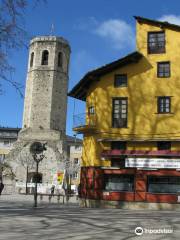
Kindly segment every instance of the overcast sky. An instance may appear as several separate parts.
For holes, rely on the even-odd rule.
[[[69,41],[72,50],[70,66],[69,81],[69,90],[82,78],[84,74],[93,69],[101,66],[117,59],[135,50],[135,22],[134,15],[154,19],[166,21],[180,25],[180,0],[125,0],[64,0],[47,0],[46,4],[40,4],[35,8],[29,8],[25,16],[25,24],[30,38],[39,35],[49,35],[52,23],[55,29],[54,34],[65,38]],[[0,98],[0,126],[21,127],[23,111],[23,100],[13,88],[6,84],[4,87],[5,92]],[[23,49],[20,51],[13,51],[9,57],[12,64],[17,69],[12,77],[25,85],[28,56],[28,49]],[[73,112],[74,100],[69,97],[68,102],[67,127],[67,133],[72,136]],[[85,111],[84,106],[80,101],[75,101],[75,113],[80,113]]]

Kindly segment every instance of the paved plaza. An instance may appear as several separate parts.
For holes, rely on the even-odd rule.
[[[37,240],[59,240],[64,239],[79,240],[94,239],[92,240],[104,239],[116,240],[141,239],[168,239],[180,239],[180,212],[162,211],[153,211],[147,210],[135,211],[115,209],[98,209],[80,208],[75,198],[72,198],[69,203],[62,204],[62,198],[58,204],[55,197],[50,204],[47,199],[39,200],[38,209],[33,209],[33,196],[17,195],[2,195],[0,198],[0,240]],[[140,236],[138,236],[134,233],[135,227],[142,227],[146,232],[148,228],[150,231],[160,229],[173,230],[173,233],[159,234],[161,233],[144,233]]]

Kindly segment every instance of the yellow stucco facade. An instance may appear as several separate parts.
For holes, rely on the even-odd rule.
[[[144,56],[136,63],[132,63],[101,76],[99,80],[92,83],[87,91],[86,102],[86,113],[91,105],[95,107],[95,114],[91,116],[87,114],[87,122],[91,117],[95,123],[95,131],[84,133],[82,166],[110,166],[110,161],[105,161],[101,160],[100,153],[104,150],[110,149],[110,142],[104,141],[107,139],[120,139],[127,142],[127,149],[142,150],[157,150],[156,141],[170,140],[172,145],[171,150],[180,150],[180,144],[178,141],[180,138],[180,77],[180,55],[178,49],[180,49],[180,31],[163,27],[155,26],[148,23],[139,23],[137,20],[136,33],[136,50]],[[128,122],[126,128],[112,128],[112,99],[117,97],[124,97],[128,98]],[[165,37],[166,49],[165,53],[155,54],[148,54],[147,47],[147,33],[156,31],[165,31]],[[164,114],[158,114],[157,109],[157,96],[171,96],[171,112]],[[157,78],[157,62],[170,61],[170,77],[166,78]],[[114,88],[114,76],[117,74],[127,74],[128,80],[127,87]]]

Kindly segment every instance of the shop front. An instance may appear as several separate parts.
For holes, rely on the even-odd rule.
[[[102,157],[104,161],[111,156],[111,160],[112,164],[111,167],[82,167],[81,174],[81,198],[90,199],[100,201],[113,201],[120,202],[159,203],[180,204],[180,153],[176,151],[166,151],[166,156],[164,151],[150,151],[145,155],[145,151],[136,151],[122,150],[117,154],[116,149],[111,151],[102,152]],[[122,157],[118,157],[120,153]],[[114,151],[116,151],[116,156],[114,152]]]

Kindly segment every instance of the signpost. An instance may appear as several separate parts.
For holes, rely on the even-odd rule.
[[[35,183],[34,200],[34,207],[37,207],[37,191],[38,175],[38,170],[39,164],[43,159],[46,156],[42,153],[46,150],[46,144],[43,144],[39,142],[36,142],[32,143],[30,147],[30,151],[32,155],[34,160],[36,163]]]

